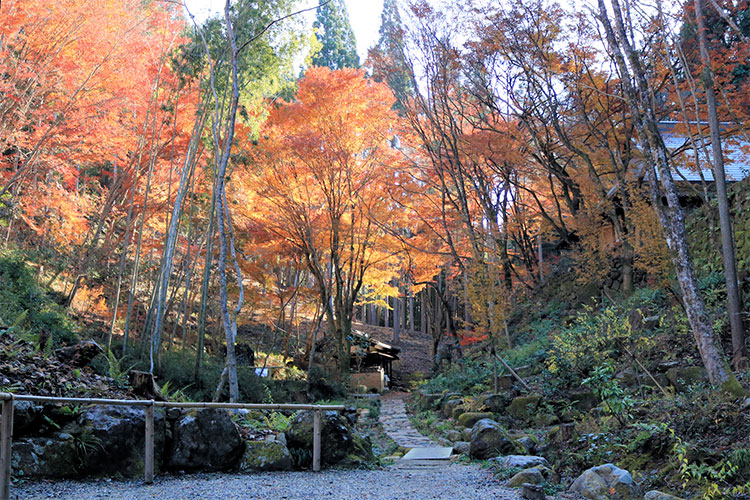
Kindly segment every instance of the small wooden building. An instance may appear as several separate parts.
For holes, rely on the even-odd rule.
[[[353,338],[351,352],[351,370],[353,374],[360,373],[370,373],[381,371],[387,378],[387,380],[392,380],[393,376],[393,362],[399,359],[400,348],[395,347],[372,338],[364,332],[358,331],[352,331]],[[356,377],[355,378],[360,379],[363,377]]]

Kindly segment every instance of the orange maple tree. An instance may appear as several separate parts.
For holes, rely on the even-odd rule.
[[[249,218],[256,223],[254,227],[279,242],[279,246],[301,257],[314,282],[325,317],[328,332],[336,341],[338,366],[342,372],[349,369],[349,342],[356,300],[365,285],[369,283],[389,283],[397,271],[401,247],[386,229],[393,223],[391,193],[396,185],[403,156],[392,144],[399,124],[397,116],[391,109],[394,99],[387,86],[367,79],[362,71],[350,69],[334,71],[327,68],[313,67],[301,78],[295,101],[272,106],[253,158],[253,165],[243,170],[235,197],[252,210]]]

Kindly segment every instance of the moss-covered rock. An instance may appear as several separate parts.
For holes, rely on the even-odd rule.
[[[458,418],[458,423],[463,427],[468,428],[472,428],[475,423],[483,419],[491,419],[495,416],[491,413],[487,412],[468,412],[461,414]]]
[[[525,396],[514,398],[506,408],[506,412],[515,419],[520,421],[527,422],[531,420],[537,409],[541,400],[541,397],[537,395],[532,395],[528,396]]]
[[[548,427],[552,425],[559,424],[560,420],[556,415],[549,413],[543,412],[545,413],[539,413],[534,416],[533,422],[536,427]]]
[[[486,394],[479,397],[477,403],[477,411],[497,413],[502,413],[510,402],[510,398],[504,394]]]
[[[442,414],[447,418],[451,418],[453,415],[453,411],[458,407],[463,407],[463,400],[460,398],[456,398],[449,400],[445,401],[442,406]]]
[[[516,445],[511,441],[507,432],[500,424],[490,419],[483,419],[476,422],[472,429],[470,448],[470,457],[480,459],[487,459],[495,457],[501,454],[512,453],[516,452]]]
[[[291,454],[286,446],[281,442],[275,441],[247,441],[245,452],[240,462],[239,467],[240,471],[244,472],[261,471],[288,471],[293,469],[293,463]]]
[[[670,368],[666,373],[666,377],[677,392],[685,392],[689,386],[704,382],[708,382],[708,376],[705,368],[696,366],[690,367],[680,367]]]
[[[542,484],[550,477],[551,471],[548,467],[542,465],[522,470],[509,479],[505,486],[510,487],[520,487],[524,484]]]

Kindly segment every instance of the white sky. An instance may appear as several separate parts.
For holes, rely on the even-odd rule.
[[[383,5],[383,0],[345,0],[347,7],[352,27],[354,31],[357,43],[357,50],[363,64],[367,55],[367,50],[377,41],[380,22],[380,17]],[[211,12],[223,9],[224,0],[185,0],[188,7],[197,19],[203,19]],[[300,7],[313,7],[318,3],[313,0],[305,0]],[[309,24],[313,22],[315,12],[308,13]]]

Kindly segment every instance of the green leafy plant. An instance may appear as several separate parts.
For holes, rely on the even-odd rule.
[[[160,392],[166,399],[170,401],[181,402],[190,402],[191,400],[186,391],[192,384],[190,384],[182,388],[178,388],[172,389],[171,385],[171,381],[167,380],[160,388]]]
[[[595,368],[589,377],[583,380],[583,384],[589,386],[604,405],[607,411],[616,418],[623,427],[632,419],[631,411],[635,403],[633,399],[629,396],[614,377],[615,369],[610,361]]]
[[[107,371],[110,378],[112,378],[118,388],[125,388],[128,384],[128,374],[135,365],[133,365],[127,369],[123,369],[121,363],[123,359],[118,359],[110,349],[107,353]]]

